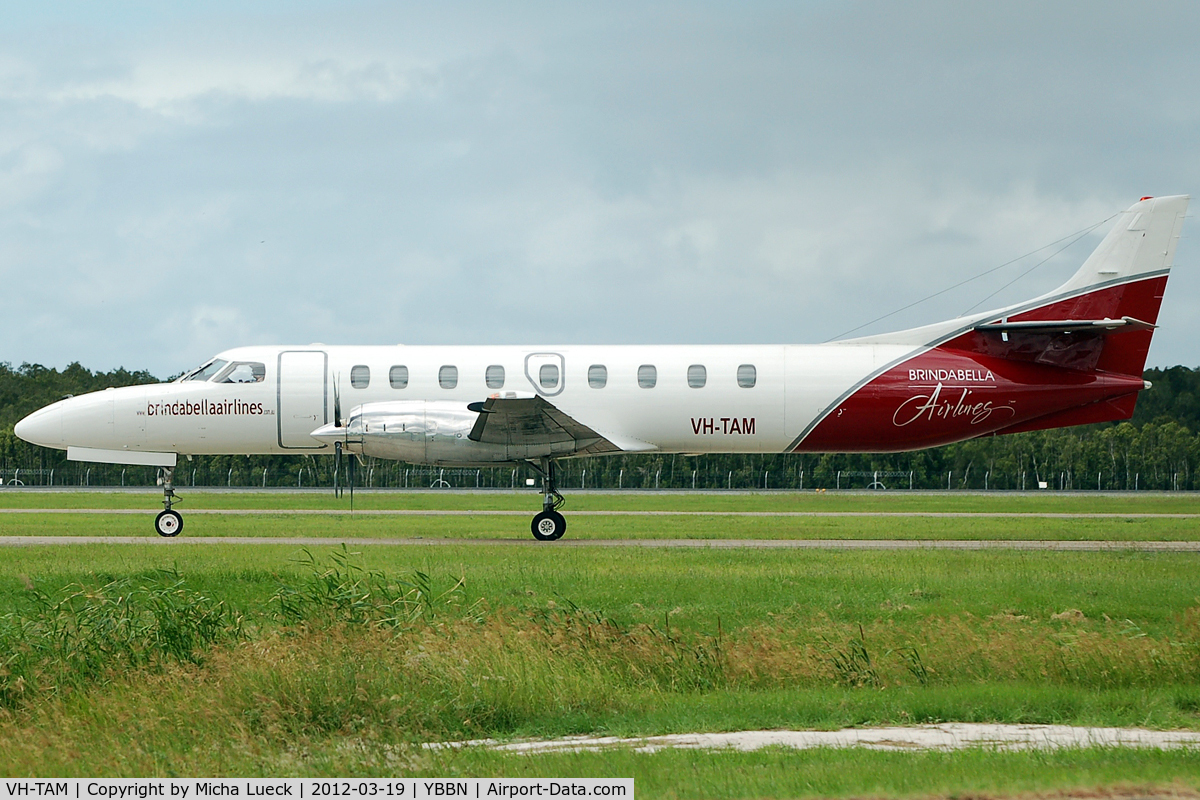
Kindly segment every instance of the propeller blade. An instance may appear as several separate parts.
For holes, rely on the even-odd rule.
[[[340,378],[340,374],[335,377],[333,385],[334,401],[334,409],[335,425],[339,428],[343,427],[340,402],[340,393],[339,388]]]
[[[334,471],[333,480],[334,486],[335,498],[342,498],[342,490],[339,481],[339,475],[341,466],[343,451],[343,443],[340,441],[335,442]]]

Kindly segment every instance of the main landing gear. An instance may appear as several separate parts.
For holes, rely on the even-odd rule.
[[[163,468],[159,470],[158,483],[163,487],[164,497],[163,502],[164,510],[158,514],[155,520],[155,530],[161,537],[176,537],[183,529],[183,521],[181,515],[171,507],[176,500],[176,496],[173,487],[173,468]]]
[[[565,499],[556,489],[554,472],[556,466],[551,458],[541,458],[539,463],[529,462],[542,475],[543,511],[534,517],[531,524],[531,530],[536,540],[543,541],[553,541],[561,538],[566,530],[566,519],[557,509],[565,503]]]

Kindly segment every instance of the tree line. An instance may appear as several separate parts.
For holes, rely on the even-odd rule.
[[[695,489],[834,489],[839,488],[940,489],[1047,489],[1190,490],[1200,488],[1194,465],[1200,464],[1200,370],[1180,366],[1144,372],[1154,388],[1141,394],[1133,420],[984,438],[911,453],[891,454],[722,454],[695,456],[643,454],[575,459],[560,461],[560,485],[564,488]],[[0,478],[31,484],[78,485],[154,485],[157,473],[153,468],[68,462],[63,451],[32,446],[13,435],[13,424],[27,414],[62,397],[113,387],[158,382],[147,370],[92,371],[74,362],[61,371],[35,364],[0,363]],[[291,455],[287,456],[199,456],[181,462],[174,475],[178,486],[196,485],[329,487],[335,479],[332,456]],[[412,488],[434,486],[497,488],[521,487],[537,474],[526,465],[475,469],[445,469],[368,459],[356,469],[355,482],[359,486]]]

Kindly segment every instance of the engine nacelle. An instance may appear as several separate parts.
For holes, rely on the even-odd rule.
[[[466,403],[451,401],[390,401],[364,404],[353,409],[346,424],[346,448],[351,451],[378,458],[428,464],[487,464],[516,461],[554,455],[567,455],[578,449],[574,442],[560,442],[531,445],[483,443],[470,440],[469,435],[480,414],[468,408]]]

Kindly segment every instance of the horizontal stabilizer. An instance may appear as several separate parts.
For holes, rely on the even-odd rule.
[[[1139,330],[1153,330],[1156,325],[1127,316],[1118,319],[1080,320],[1047,320],[1003,321],[996,323],[975,325],[975,330],[984,332],[1017,333],[1047,333],[1051,334],[1084,332],[1115,333]]]

